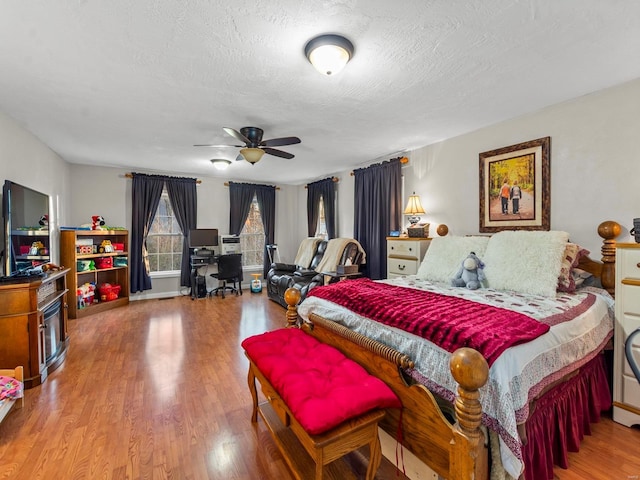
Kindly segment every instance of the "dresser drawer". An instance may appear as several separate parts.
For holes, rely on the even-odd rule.
[[[420,250],[420,241],[402,240],[396,241],[387,241],[387,257],[400,256],[409,257],[419,259],[421,251]]]
[[[388,257],[387,269],[389,275],[393,274],[398,275],[414,275],[417,273],[418,265],[418,261],[399,258]]]
[[[637,408],[640,406],[640,385],[634,375],[630,376],[625,375],[623,378],[623,383],[622,402]]]
[[[640,366],[640,334],[634,338],[632,350],[633,357],[637,365]],[[626,356],[625,357],[623,371],[625,375],[635,378],[634,374],[628,362],[627,363]],[[640,401],[639,404],[640,406]]]
[[[629,248],[627,249],[619,249],[616,254],[621,254],[621,261],[616,262],[616,269],[620,269],[619,275],[621,279],[627,278],[640,279],[640,248]]]
[[[628,313],[640,315],[640,286],[623,284],[619,286],[616,298],[621,303],[617,308],[626,314]]]

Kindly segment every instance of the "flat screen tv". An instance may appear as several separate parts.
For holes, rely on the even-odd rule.
[[[201,253],[209,252],[213,254],[214,247],[218,246],[218,229],[192,229],[189,233],[189,247]]]
[[[6,179],[4,184],[2,197],[4,225],[4,276],[10,276],[26,272],[50,261],[50,241],[48,221],[49,217],[49,196],[45,194]]]

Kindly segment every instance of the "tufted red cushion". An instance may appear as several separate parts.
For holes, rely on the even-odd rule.
[[[273,331],[247,338],[241,343],[249,357],[283,399],[296,419],[309,434],[318,434],[328,430],[351,418],[358,416],[375,408],[401,407],[400,401],[389,387],[379,379],[367,373],[365,369],[333,347],[322,343],[299,329],[288,328]]]

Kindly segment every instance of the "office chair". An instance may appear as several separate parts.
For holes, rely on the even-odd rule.
[[[210,295],[215,295],[217,296],[220,291],[222,298],[225,298],[225,290],[229,290],[233,293],[242,295],[242,288],[241,284],[243,279],[242,262],[242,254],[238,253],[234,254],[220,255],[217,260],[218,272],[210,274],[210,276],[218,279],[218,280],[223,282],[222,286],[217,287],[211,291]],[[227,285],[227,281],[233,282],[233,286]],[[236,282],[238,283],[238,287],[236,289]]]

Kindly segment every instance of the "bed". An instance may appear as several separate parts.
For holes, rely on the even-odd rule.
[[[488,479],[490,470],[496,478],[553,479],[553,464],[567,468],[567,451],[576,451],[583,435],[590,433],[589,427],[611,403],[603,353],[613,334],[613,287],[616,237],[621,229],[615,222],[605,222],[597,229],[603,240],[603,262],[592,261],[579,246],[575,255],[566,259],[568,234],[564,232],[501,232],[491,237],[460,237],[432,243],[417,275],[377,282],[365,279],[324,287],[297,306],[295,291],[286,294],[288,325],[301,327],[324,342],[330,343],[386,381],[404,403],[402,413],[390,411],[381,427],[444,479]],[[427,315],[422,326],[408,333],[407,320],[432,309],[430,302],[421,303],[422,293],[466,304],[460,327],[446,327],[444,331],[471,328],[463,322],[475,308],[476,322],[497,312],[510,311],[502,325],[521,326],[511,343],[494,344],[492,340],[473,343],[475,338],[484,338],[481,330],[460,341],[436,345],[422,337],[425,324],[437,323]],[[482,253],[489,287],[480,290],[450,289],[444,281],[452,276],[450,260],[470,246]],[[575,288],[575,281],[595,275],[603,288],[589,287]],[[525,239],[534,243],[524,246],[525,254],[510,250],[510,244]],[[527,339],[527,331],[535,329],[526,317],[547,326]],[[553,266],[542,271],[532,270],[530,263]],[[406,302],[414,308],[407,314],[397,309]],[[446,317],[459,308],[450,306]],[[523,278],[514,278],[514,272],[522,272]],[[434,260],[436,254],[448,260]],[[556,281],[549,293],[550,280]],[[380,293],[368,292],[377,287]]]

